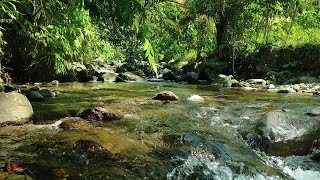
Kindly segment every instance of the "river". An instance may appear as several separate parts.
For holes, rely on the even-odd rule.
[[[283,157],[271,156],[250,147],[247,141],[243,138],[246,131],[250,131],[266,113],[276,110],[288,109],[304,113],[315,107],[320,106],[320,98],[311,96],[269,93],[265,91],[245,91],[233,88],[221,88],[210,86],[184,85],[165,83],[69,83],[49,88],[60,93],[56,98],[32,103],[35,113],[34,123],[21,126],[9,126],[0,128],[0,165],[9,160],[19,164],[26,168],[25,172],[35,179],[203,179],[320,179],[320,166],[319,162],[312,160],[312,153],[301,156],[292,155]],[[59,128],[62,118],[74,116],[87,108],[101,106],[120,112],[124,115],[124,119],[107,122],[90,122],[88,127],[82,129],[64,130]],[[107,151],[107,155],[96,153],[92,155],[78,151],[76,145],[79,140],[85,140],[97,142]],[[150,99],[163,90],[172,91],[178,96],[180,100],[167,103]],[[204,97],[205,101],[197,102],[188,101],[187,98],[196,94]]]

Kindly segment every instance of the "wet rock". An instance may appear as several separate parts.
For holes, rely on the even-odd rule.
[[[177,80],[177,76],[173,71],[169,70],[168,71],[164,73],[162,77],[163,77],[164,80],[169,80],[176,81]]]
[[[102,121],[106,121],[117,120],[123,118],[123,117],[124,116],[119,113],[111,112],[108,110],[102,107],[96,107],[94,108],[88,109],[80,113],[79,117],[88,120]]]
[[[268,86],[268,89],[275,89],[276,88],[275,85],[271,84]]]
[[[218,79],[217,83],[220,84],[224,87],[230,87],[234,84],[239,82],[238,81],[234,79],[232,75],[226,76],[228,75],[219,74],[219,81]]]
[[[96,142],[89,140],[78,140],[75,145],[73,149],[73,152],[77,155],[81,155],[81,157],[82,159],[85,155],[85,158],[100,157],[104,157],[111,158],[112,154],[106,149],[102,146]]]
[[[23,95],[15,92],[12,92],[8,93],[0,93],[0,124],[9,123],[19,124],[27,122],[33,115],[33,110],[31,104],[27,98]]]
[[[267,82],[263,79],[249,79],[247,82],[253,85],[262,86],[266,86],[267,84]]]
[[[184,81],[188,83],[189,84],[197,84],[198,82],[198,73],[192,72],[188,72],[186,73],[181,77],[180,81]]]
[[[69,119],[62,122],[59,127],[62,129],[81,129],[88,128],[89,126],[88,122],[84,120],[79,119],[75,119],[69,118]]]
[[[195,102],[200,102],[204,101],[204,98],[198,95],[193,95],[189,97],[188,96],[187,100]]]
[[[51,90],[45,89],[41,89],[36,92],[40,93],[44,98],[53,98],[57,95],[55,93],[50,91]]]
[[[51,80],[51,85],[56,86],[60,85],[59,84],[59,81],[57,80],[53,80],[52,82]]]
[[[318,92],[314,92],[313,95],[314,96],[320,96],[320,91],[316,91]]]
[[[3,88],[4,86],[4,91],[7,92],[11,92],[16,90],[16,88],[14,86],[10,85],[4,85]]]
[[[45,99],[39,92],[35,91],[28,91],[26,95],[27,97],[31,102],[42,101]]]
[[[144,81],[144,78],[141,77],[137,75],[130,72],[124,72],[126,73],[121,73],[117,76],[116,81],[116,82],[120,82],[133,81],[140,82]]]
[[[99,76],[101,77],[98,77],[98,81],[107,82],[116,82],[117,76],[118,78],[118,73],[116,73],[112,71],[105,71],[107,72],[103,72],[105,73]]]
[[[172,92],[170,91],[163,91],[161,92],[156,96],[151,99],[157,100],[168,101],[166,100],[173,101],[177,100],[180,98]]]
[[[311,110],[311,111],[307,113],[307,115],[314,116],[320,116],[320,107],[318,107]]]
[[[203,85],[210,85],[210,83],[206,80],[198,80],[198,84]]]
[[[308,154],[312,146],[312,142],[316,139],[320,138],[320,134],[318,133],[320,129],[318,125],[320,121],[309,116],[306,116],[294,111],[290,110],[280,110],[267,113],[260,121],[256,126],[252,133],[247,133],[245,137],[253,148],[257,148],[265,152],[269,155],[280,156],[299,155],[303,155]]]
[[[289,87],[284,87],[280,88],[277,92],[278,93],[293,93],[297,92],[293,89]]]
[[[78,71],[76,75],[76,79],[80,82],[88,82],[92,80],[93,78],[88,71],[89,70],[83,69],[79,71]]]

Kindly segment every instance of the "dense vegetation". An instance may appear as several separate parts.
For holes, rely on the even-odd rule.
[[[62,74],[73,75],[76,68],[82,65],[94,67],[103,64],[112,64],[127,71],[139,71],[143,70],[151,75],[151,66],[156,75],[157,70],[167,67],[180,69],[184,66],[188,66],[188,71],[200,72],[233,74],[242,78],[252,77],[269,78],[285,74],[289,76],[287,71],[297,71],[309,75],[319,76],[320,58],[320,0],[246,0],[240,1],[226,0],[96,0],[0,0],[0,54],[1,62],[0,70],[2,77],[6,72],[17,82],[39,80],[37,77],[46,77],[40,80],[47,80],[58,78]]]

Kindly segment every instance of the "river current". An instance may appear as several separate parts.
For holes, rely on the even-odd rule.
[[[264,91],[245,91],[233,88],[222,88],[211,86],[184,85],[165,83],[69,83],[62,84],[58,87],[49,87],[49,89],[61,93],[55,98],[32,103],[35,114],[34,123],[21,126],[14,126],[0,127],[0,165],[9,160],[19,164],[25,168],[26,174],[35,179],[179,179],[219,179],[223,180],[270,179],[320,179],[320,163],[312,158],[313,152],[304,155],[272,156],[251,147],[244,137],[244,132],[250,131],[265,114],[271,111],[289,109],[303,114],[320,105],[320,98],[306,95],[277,94]],[[107,122],[90,122],[88,127],[82,129],[64,130],[58,127],[62,122],[88,108],[100,106],[120,112],[124,115],[124,119]],[[77,144],[78,140],[96,142],[107,151],[107,155],[97,153],[93,155],[77,150]],[[174,92],[180,100],[167,103],[150,99],[163,90]],[[188,97],[199,94],[205,101],[189,101]],[[288,134],[297,132],[293,129]]]

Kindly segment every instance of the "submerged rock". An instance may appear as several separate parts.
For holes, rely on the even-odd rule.
[[[27,122],[33,115],[33,110],[31,104],[25,96],[21,94],[15,92],[12,92],[8,93],[0,93],[0,124],[9,123],[19,124]]]
[[[73,149],[73,151],[76,155],[80,155],[80,157],[82,157],[86,156],[86,158],[98,157],[111,158],[111,152],[110,152],[102,146],[96,142],[89,140],[78,140],[75,145]]]
[[[123,117],[124,116],[119,113],[110,112],[110,111],[102,107],[96,107],[94,108],[88,109],[80,113],[79,117],[88,120],[102,121],[106,121],[117,120],[123,118]]]
[[[75,119],[69,118],[71,119],[65,120],[65,121],[61,123],[59,127],[63,129],[83,129],[88,127],[89,125],[87,121],[79,119]]]
[[[179,97],[172,92],[170,91],[163,91],[161,92],[156,96],[151,99],[157,100],[161,100],[164,101],[168,100],[170,101],[174,101],[179,99]]]

